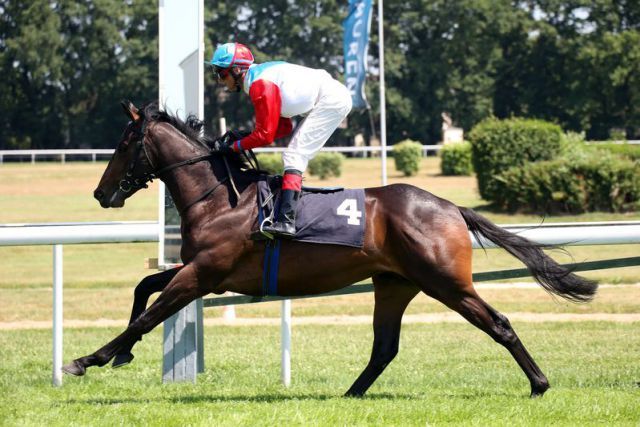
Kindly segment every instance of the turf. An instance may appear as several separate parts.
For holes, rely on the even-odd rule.
[[[92,368],[85,378],[66,378],[63,388],[51,388],[51,330],[0,330],[0,425],[252,425],[568,425],[638,425],[640,418],[639,323],[591,322],[511,322],[550,381],[553,388],[541,399],[530,400],[527,380],[505,350],[470,325],[454,323],[404,325],[400,353],[364,399],[346,399],[341,396],[367,363],[373,334],[369,325],[309,325],[293,327],[292,388],[286,389],[279,384],[279,328],[272,326],[205,327],[206,370],[196,384],[161,385],[161,327],[154,331],[137,346],[134,364],[120,369]],[[0,223],[19,222],[154,220],[158,217],[156,188],[138,193],[122,210],[102,210],[90,196],[106,163],[42,163],[0,166]],[[133,287],[145,274],[143,259],[157,254],[157,244],[65,245],[65,320],[128,319]],[[31,320],[48,321],[51,317],[51,247],[0,247],[3,271],[0,277],[0,322]],[[593,303],[579,306],[555,301],[540,289],[481,289],[481,296],[502,312],[557,313],[639,313],[640,297],[637,286],[603,287]],[[408,182],[478,211],[499,223],[530,223],[542,220],[532,215],[506,215],[492,212],[479,197],[472,177],[440,177],[436,158],[426,158],[419,176],[406,178],[397,173],[389,161],[389,182]],[[372,294],[294,301],[293,316],[368,315],[372,312]],[[65,328],[65,362],[95,350],[120,332],[119,328]],[[308,185],[378,186],[378,159],[348,159],[342,177],[324,181],[308,179]],[[638,255],[640,245],[570,247],[574,261]],[[475,252],[474,272],[522,266],[502,251]],[[632,267],[587,274],[610,283],[640,282],[640,268]],[[638,220],[639,214],[596,213],[585,215],[547,218],[547,222]],[[236,307],[240,317],[276,317],[279,313],[278,303]],[[441,305],[421,295],[409,306],[408,314],[448,311]],[[206,309],[207,317],[219,317],[222,309]],[[556,255],[560,261],[572,261],[564,255]]]
[[[399,355],[362,400],[340,397],[366,364],[372,338],[370,327],[359,325],[294,327],[291,388],[279,385],[278,327],[228,327],[206,328],[205,370],[197,384],[160,384],[161,351],[161,331],[155,331],[136,348],[136,360],[124,369],[91,368],[83,378],[65,377],[63,388],[50,387],[50,331],[0,331],[0,399],[0,419],[3,425],[236,425],[240,426],[285,425],[564,425],[637,425],[640,415],[639,399],[640,365],[636,362],[640,347],[639,324],[620,324],[609,322],[513,324],[553,386],[542,399],[528,399],[529,383],[506,351],[480,332],[467,324],[404,325]],[[117,333],[115,329],[70,329],[65,334],[66,360],[94,350]]]

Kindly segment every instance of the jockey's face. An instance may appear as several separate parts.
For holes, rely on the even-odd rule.
[[[219,80],[221,83],[225,85],[226,89],[230,92],[234,92],[237,90],[236,85],[237,87],[236,81],[232,75],[230,74],[232,73],[227,73],[224,77],[220,77]]]
[[[243,83],[244,77],[244,73],[236,69],[216,69],[215,72],[218,82],[224,84],[226,88],[229,92],[240,92]]]

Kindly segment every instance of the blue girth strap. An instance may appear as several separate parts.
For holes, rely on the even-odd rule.
[[[279,268],[280,248],[281,240],[271,240],[266,242],[263,269],[263,295],[276,296],[278,295],[277,288],[278,274]]]

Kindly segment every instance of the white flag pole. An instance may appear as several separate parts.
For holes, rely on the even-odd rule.
[[[386,109],[385,86],[384,57],[384,42],[383,19],[383,0],[378,0],[378,23],[379,45],[379,56],[380,86],[380,136],[382,153],[381,151],[382,169],[382,185],[387,185],[387,173],[386,130]]]

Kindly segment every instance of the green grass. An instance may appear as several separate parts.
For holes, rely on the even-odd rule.
[[[0,330],[0,425],[250,425],[509,425],[639,425],[640,369],[636,356],[640,353],[639,324],[607,322],[547,323],[512,322],[517,332],[553,385],[543,399],[530,400],[527,380],[507,352],[469,324],[405,324],[399,354],[363,400],[341,398],[367,362],[373,336],[369,325],[311,325],[294,327],[292,367],[293,385],[287,390],[279,384],[279,328],[271,326],[206,327],[206,371],[195,384],[161,385],[161,327],[138,344],[135,363],[122,369],[92,368],[84,378],[65,377],[63,388],[51,388],[51,330]],[[106,163],[0,165],[0,222],[35,222],[155,220],[157,216],[157,188],[141,191],[121,210],[102,210],[91,196]],[[142,269],[144,258],[157,256],[156,243],[111,245],[64,245],[65,320],[128,319],[133,289],[140,279],[152,271]],[[0,322],[51,319],[51,246],[0,248],[3,272],[0,278]],[[481,296],[502,312],[567,313],[640,313],[640,294],[636,286],[603,287],[593,303],[584,306],[555,301],[540,289],[481,289]],[[421,172],[416,177],[404,178],[389,165],[389,182],[409,182],[462,205],[473,207],[497,223],[540,222],[538,216],[497,214],[485,209],[473,178],[439,176],[438,159],[423,159]],[[372,314],[373,294],[293,301],[293,316]],[[121,331],[113,328],[66,328],[64,346],[65,362],[95,350]],[[379,186],[378,159],[349,159],[342,177],[324,181],[307,179],[309,185]],[[575,261],[638,255],[640,245],[569,247]],[[474,272],[522,266],[503,251],[475,252]],[[634,267],[585,274],[610,283],[640,282],[640,268]],[[639,214],[596,213],[587,215],[548,218],[547,222],[638,220]],[[239,317],[278,317],[279,303],[236,307]],[[449,311],[440,304],[421,295],[407,308],[409,314]],[[207,317],[220,317],[222,308],[206,309]],[[569,256],[557,255],[561,262],[571,262]]]
[[[65,377],[62,389],[50,387],[50,331],[0,331],[0,399],[0,418],[2,425],[160,425],[164,426],[207,425],[269,426],[274,425],[423,425],[461,424],[466,425],[637,425],[640,415],[638,382],[640,378],[638,325],[604,322],[513,324],[520,336],[553,386],[542,399],[528,399],[529,383],[507,352],[482,333],[467,324],[412,324],[404,326],[400,353],[363,399],[348,399],[341,397],[366,364],[372,340],[371,327],[362,325],[294,327],[291,389],[279,385],[279,331],[277,327],[228,327],[206,328],[205,371],[195,384],[160,384],[161,332],[156,330],[137,347],[135,363],[121,369],[91,368],[84,378]],[[65,334],[65,360],[89,353],[119,332],[114,329],[70,329]]]

